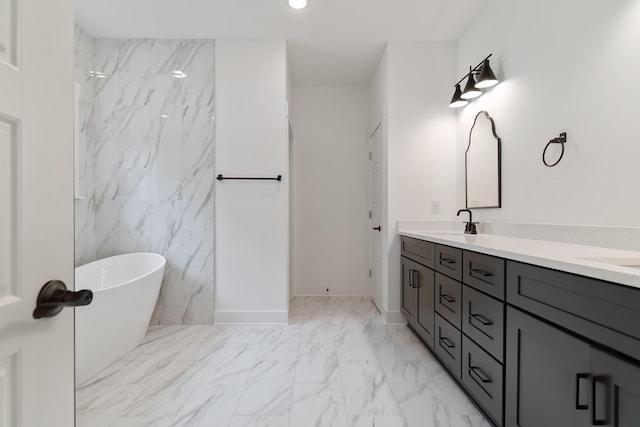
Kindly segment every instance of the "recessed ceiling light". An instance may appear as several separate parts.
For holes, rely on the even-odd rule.
[[[165,118],[165,119],[169,117],[167,114],[161,114],[160,116],[161,118]]]
[[[288,5],[292,8],[295,9],[303,9],[307,7],[309,2],[309,0],[287,0]]]
[[[175,70],[171,72],[172,77],[180,79],[184,79],[186,76],[186,75],[183,71],[179,70]]]

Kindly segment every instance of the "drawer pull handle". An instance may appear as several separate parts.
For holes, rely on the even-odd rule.
[[[440,344],[444,344],[447,348],[454,348],[455,346],[455,345],[452,341],[445,337],[440,337],[439,340],[442,343]]]
[[[605,406],[605,415],[604,419],[598,419],[596,412],[598,407],[596,401],[597,396],[597,392],[596,387],[598,383],[607,384],[607,377],[603,376],[592,376],[592,388],[591,392],[592,404],[591,416],[592,420],[592,425],[596,426],[599,425],[608,425],[608,418],[607,414],[609,409]],[[606,396],[604,396],[604,402],[608,407],[608,400]]]
[[[451,303],[455,302],[455,299],[451,296],[447,294],[441,294],[440,297],[441,301],[443,298],[446,302]]]
[[[576,402],[575,409],[578,410],[588,410],[589,408],[588,400],[587,399],[587,404],[581,404],[580,391],[580,384],[581,380],[589,380],[591,376],[589,373],[579,373],[577,374],[576,375]]]
[[[484,373],[479,367],[469,366],[469,373],[472,377],[474,376],[470,374],[475,374],[475,375],[481,382],[485,384],[489,383],[493,383],[492,382],[491,378]]]
[[[479,274],[485,277],[490,277],[494,274],[485,270],[479,269],[472,269],[474,268],[470,269],[471,272]]]
[[[445,258],[441,258],[441,262],[443,262],[450,265],[456,264],[456,260],[455,259]]]
[[[419,288],[419,281],[420,277],[419,272],[418,270],[412,270],[411,274],[412,278],[412,283],[413,283],[412,287],[415,288]]]
[[[485,326],[488,326],[493,325],[493,322],[488,319],[480,314],[470,314],[470,318],[471,317],[477,320]]]

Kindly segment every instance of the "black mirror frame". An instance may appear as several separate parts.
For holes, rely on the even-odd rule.
[[[497,135],[495,127],[495,122],[488,112],[483,110],[477,113],[470,131],[469,134],[468,146],[465,152],[465,203],[467,209],[482,209],[501,208],[501,199],[502,201],[501,192],[501,138]],[[497,161],[498,171],[498,204],[495,206],[469,206],[468,185],[468,154],[471,144],[471,139],[476,122],[481,115],[483,115],[490,121],[492,133],[497,145],[497,153],[498,157]]]

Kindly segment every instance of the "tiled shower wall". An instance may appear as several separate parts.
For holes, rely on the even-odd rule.
[[[76,201],[76,262],[81,263],[121,253],[148,251],[163,254],[167,260],[165,276],[152,321],[156,324],[211,324],[213,320],[214,294],[213,283],[213,263],[214,105],[214,41],[208,40],[93,39],[93,70],[106,74],[105,78],[88,78],[94,89],[93,108],[87,128],[87,170],[82,179],[93,180],[87,189],[87,201]],[[172,71],[182,71],[187,77],[177,78],[172,76]],[[82,42],[86,36],[80,35],[75,38]]]
[[[95,134],[93,114],[95,101],[95,80],[91,78],[89,73],[94,69],[94,39],[78,26],[75,27],[75,96],[79,98],[78,115],[74,120],[78,120],[77,127],[79,129],[77,145],[79,166],[79,187],[75,189],[76,195],[82,198],[75,200],[75,265],[81,265],[96,259],[95,228],[94,168],[93,164],[95,155],[93,151],[94,146],[91,142]]]

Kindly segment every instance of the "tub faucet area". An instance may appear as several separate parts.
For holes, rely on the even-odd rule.
[[[469,215],[469,221],[465,223],[465,228],[464,233],[467,234],[477,234],[477,231],[476,226],[477,222],[473,222],[472,217],[472,211],[468,209],[461,209],[457,212],[457,216],[460,216],[461,211],[462,212],[467,212]]]

